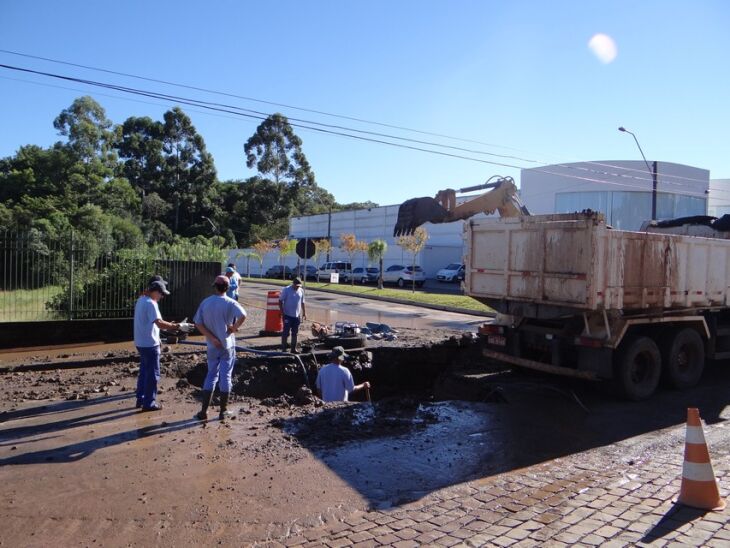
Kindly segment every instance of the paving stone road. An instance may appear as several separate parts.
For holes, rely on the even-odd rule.
[[[684,427],[666,430],[660,449],[644,450],[638,460],[616,457],[622,453],[631,454],[631,439],[612,447],[599,448],[507,473],[437,491],[418,501],[397,508],[352,513],[340,523],[307,530],[283,541],[270,543],[266,546],[335,547],[354,546],[358,547],[393,546],[400,548],[420,546],[552,546],[605,546],[615,548],[626,546],[704,546],[720,548],[730,546],[730,511],[708,512],[672,504],[680,490],[683,449]],[[722,497],[727,498],[730,479],[729,429],[721,422],[705,428]]]

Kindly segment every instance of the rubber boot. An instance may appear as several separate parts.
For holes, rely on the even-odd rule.
[[[229,393],[220,393],[220,408],[219,419],[222,421],[229,417],[233,415],[233,413],[227,410],[228,401],[229,397]]]
[[[210,406],[213,398],[213,391],[209,390],[202,390],[202,407],[200,412],[195,415],[195,418],[202,420],[207,420],[208,417],[207,412],[208,407]]]
[[[292,334],[291,339],[291,353],[293,354],[297,354],[297,334]]]

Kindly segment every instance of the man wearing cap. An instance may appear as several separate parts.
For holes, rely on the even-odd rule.
[[[239,303],[226,295],[229,288],[229,278],[224,275],[219,275],[214,282],[215,293],[201,302],[193,320],[197,329],[206,337],[208,370],[203,386],[201,411],[195,416],[200,420],[207,420],[207,410],[211,403],[217,381],[220,392],[220,410],[219,417],[221,421],[231,414],[227,410],[229,396],[232,386],[232,373],[235,362],[235,334],[246,319],[246,311]]]
[[[285,353],[287,349],[287,339],[291,331],[291,353],[297,353],[297,340],[298,330],[302,319],[306,319],[305,303],[301,280],[295,276],[291,285],[286,287],[281,291],[279,299],[279,307],[283,317],[282,350]]]
[[[228,288],[225,295],[234,300],[238,301],[238,286],[239,288],[238,280],[240,277],[235,270],[235,268],[229,265],[225,271],[225,277],[227,277],[229,282]]]
[[[160,410],[161,406],[156,402],[157,392],[157,386],[160,376],[160,328],[173,330],[178,329],[178,324],[164,321],[159,311],[158,302],[165,296],[169,295],[166,282],[160,276],[156,276],[151,279],[146,291],[138,299],[135,305],[134,320],[134,342],[140,355],[140,367],[137,385],[136,398],[136,407],[146,411],[153,411]]]
[[[323,401],[327,402],[340,401],[348,401],[349,394],[358,390],[370,388],[370,383],[366,381],[355,386],[352,375],[348,369],[342,364],[347,356],[342,346],[337,346],[332,349],[330,356],[331,361],[320,370],[317,376],[316,383],[316,387]]]

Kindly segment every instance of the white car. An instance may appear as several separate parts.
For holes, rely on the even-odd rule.
[[[437,272],[437,280],[441,282],[448,282],[461,281],[464,279],[465,265],[456,263],[452,263]]]
[[[383,272],[383,279],[384,283],[394,283],[401,287],[405,287],[415,279],[415,285],[418,287],[422,287],[425,281],[425,274],[420,266],[415,266],[415,271],[412,266],[396,265],[392,265]]]

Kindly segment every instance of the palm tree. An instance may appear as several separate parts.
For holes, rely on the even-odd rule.
[[[370,260],[379,262],[379,266],[378,289],[383,289],[383,259],[388,247],[387,243],[384,240],[379,239],[371,241],[368,247],[368,256]]]

